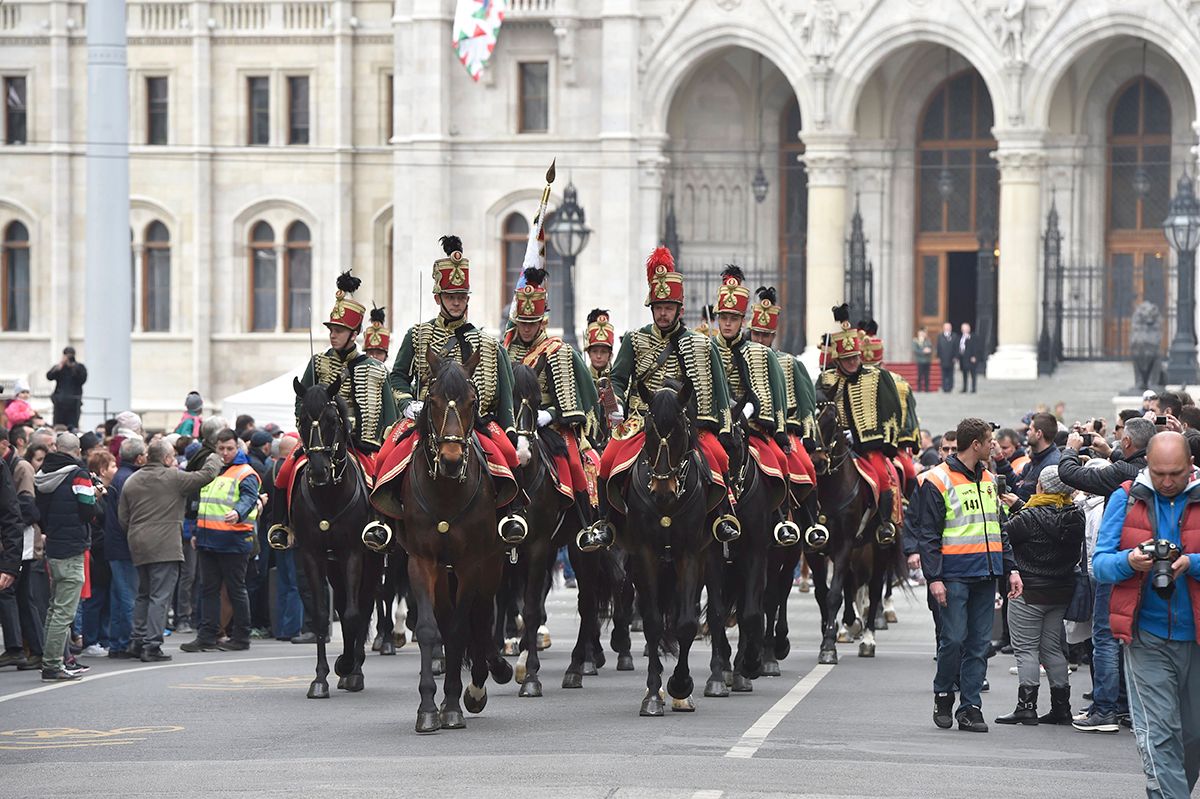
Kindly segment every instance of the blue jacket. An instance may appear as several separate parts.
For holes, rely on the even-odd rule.
[[[123,560],[131,561],[132,557],[128,544],[126,531],[120,523],[117,514],[121,490],[125,482],[139,467],[123,460],[106,493],[104,520],[104,555],[107,561]]]
[[[1004,577],[1015,569],[1011,547],[1003,527],[1005,516],[997,499],[999,514],[994,521],[1001,550],[968,554],[944,554],[942,548],[947,508],[946,501],[935,478],[930,476],[921,479],[914,499],[910,504],[910,513],[915,504],[916,518],[905,517],[905,525],[908,529],[909,540],[904,544],[906,555],[914,542],[921,557],[923,573],[929,582],[950,580],[968,582]],[[981,462],[972,472],[956,456],[952,455],[944,463],[952,471],[963,475],[976,484],[977,492],[994,491],[994,484],[985,478],[985,468]]]
[[[1119,487],[1110,497],[1101,522],[1092,562],[1094,576],[1101,583],[1116,584],[1133,577],[1135,572],[1128,562],[1129,550],[1120,550],[1121,533],[1126,519],[1128,493]],[[1146,580],[1136,628],[1156,636],[1173,640],[1196,641],[1193,614],[1188,592],[1178,583],[1169,600],[1163,600]],[[1173,498],[1163,497],[1154,491],[1148,472],[1144,471],[1137,476],[1136,484],[1149,487],[1154,497],[1155,528],[1160,538],[1181,544],[1180,525],[1185,508],[1189,503],[1200,501],[1200,480],[1195,473],[1185,492]],[[1200,581],[1200,554],[1189,554],[1190,566],[1185,578]],[[1200,586],[1193,585],[1191,590],[1200,590]]]
[[[249,536],[233,535],[230,531],[212,530],[197,525],[194,530],[197,548],[217,552],[232,552],[248,554],[253,550],[253,532]],[[251,473],[242,480],[239,487],[239,498],[234,508],[241,519],[245,519],[253,509],[258,499],[260,484],[257,474]],[[222,469],[222,473],[231,466],[250,463],[246,455],[239,451],[231,463]]]

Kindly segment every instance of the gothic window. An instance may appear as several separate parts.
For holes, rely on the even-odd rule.
[[[296,221],[288,228],[286,237],[285,292],[287,300],[284,326],[286,330],[307,330],[310,326],[310,319],[312,272],[311,238],[309,228],[302,222]]]
[[[4,230],[2,269],[3,288],[2,319],[4,331],[28,331],[30,322],[30,247],[28,230],[21,222],[13,221]]]
[[[250,308],[250,330],[257,332],[269,332],[275,330],[277,317],[277,258],[275,246],[275,235],[271,226],[265,222],[259,222],[252,227],[249,244],[250,260],[249,266],[251,299]]]
[[[169,231],[161,221],[154,221],[149,224],[145,231],[143,262],[141,306],[142,310],[142,329],[147,332],[167,332],[170,328],[170,306],[171,256]]]

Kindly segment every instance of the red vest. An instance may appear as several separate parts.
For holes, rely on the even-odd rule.
[[[1110,624],[1113,636],[1127,644],[1131,642],[1143,595],[1146,577],[1145,573],[1136,572],[1134,576],[1113,586],[1110,602]],[[1122,551],[1132,549],[1147,540],[1157,538],[1150,516],[1151,508],[1145,501],[1131,494],[1133,482],[1127,481],[1121,485],[1129,496],[1129,502],[1118,549]],[[1200,503],[1189,503],[1185,509],[1181,522],[1182,551],[1187,554],[1200,553]],[[1181,582],[1188,590],[1193,612],[1193,621],[1198,643],[1200,640],[1200,590],[1196,590],[1185,573],[1177,583]]]

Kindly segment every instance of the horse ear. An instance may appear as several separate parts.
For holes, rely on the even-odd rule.
[[[694,386],[689,376],[684,375],[682,385],[677,395],[678,400],[681,406],[687,406],[691,401],[694,390]]]
[[[305,391],[304,387],[301,383],[298,377],[295,377],[293,383],[295,393],[298,397],[303,398]]]
[[[649,406],[651,403],[652,395],[646,386],[644,381],[638,378],[636,382],[638,394],[645,405]]]
[[[432,374],[437,374],[442,360],[433,347],[429,347],[426,351],[426,360]]]
[[[473,375],[481,360],[481,349],[475,349],[466,361],[463,366],[469,377],[473,376]]]

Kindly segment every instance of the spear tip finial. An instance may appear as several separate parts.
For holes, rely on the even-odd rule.
[[[546,176],[546,180],[547,184],[551,184],[554,182],[556,175],[556,157],[550,166],[547,171]]]

